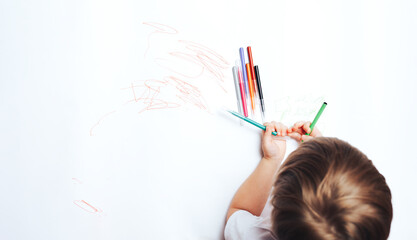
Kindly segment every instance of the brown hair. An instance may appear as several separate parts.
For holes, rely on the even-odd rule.
[[[384,178],[364,154],[346,142],[335,138],[319,137],[301,144],[298,149],[291,153],[278,172],[272,199],[272,230],[279,240],[292,239],[290,240],[315,239],[387,239],[389,234],[392,215],[391,193]]]

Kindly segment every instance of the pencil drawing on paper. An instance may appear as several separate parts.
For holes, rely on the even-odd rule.
[[[320,106],[323,102],[325,98],[324,96],[319,97],[311,95],[306,95],[302,96],[288,96],[276,99],[273,103],[273,109],[272,114],[276,117],[277,121],[294,122],[298,121],[301,119],[312,119]]]

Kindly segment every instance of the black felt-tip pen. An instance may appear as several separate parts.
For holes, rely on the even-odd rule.
[[[265,106],[263,96],[261,84],[259,70],[258,66],[257,65],[253,67],[255,72],[256,78],[258,89],[259,96],[260,100],[261,108],[262,122],[266,121],[265,120]]]

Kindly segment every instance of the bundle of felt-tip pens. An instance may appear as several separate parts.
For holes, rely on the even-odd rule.
[[[240,62],[236,60],[236,66],[232,67],[234,80],[237,99],[238,110],[240,114],[245,116],[246,118],[250,117],[255,118],[257,112],[261,113],[262,122],[266,121],[265,120],[265,107],[263,97],[261,84],[259,71],[259,67],[253,63],[252,51],[250,46],[247,47],[247,54],[246,54],[248,61],[246,61],[245,53],[244,48],[239,48],[240,56]]]

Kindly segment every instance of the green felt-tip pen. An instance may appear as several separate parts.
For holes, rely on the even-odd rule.
[[[310,129],[311,129],[310,133],[306,133],[306,135],[310,135],[312,133],[313,129],[322,113],[327,105],[327,104],[328,103],[324,102],[321,107],[319,111],[315,117],[311,125],[310,124]]]
[[[241,119],[261,129],[265,131],[266,130],[266,126],[263,125],[255,121],[240,114],[236,112],[231,110],[227,110],[228,112]],[[271,133],[275,136],[277,136],[277,132],[275,131],[274,131]]]

